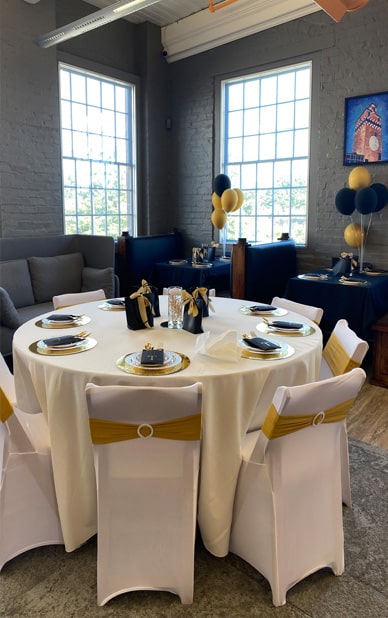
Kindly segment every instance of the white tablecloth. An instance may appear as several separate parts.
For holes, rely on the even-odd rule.
[[[155,319],[155,328],[136,331],[127,330],[125,311],[103,311],[96,302],[72,307],[70,312],[86,314],[92,321],[84,327],[49,330],[37,326],[37,319],[29,321],[16,331],[13,344],[16,393],[19,407],[29,413],[43,412],[47,417],[51,441],[54,478],[66,549],[72,551],[96,533],[96,493],[92,451],[84,390],[86,383],[134,385],[139,383],[158,386],[186,385],[199,380],[203,385],[203,424],[198,521],[205,546],[216,556],[227,555],[235,487],[240,465],[240,443],[246,432],[261,426],[277,385],[299,384],[314,380],[318,374],[322,348],[322,335],[318,326],[310,336],[271,335],[271,339],[285,341],[295,349],[295,355],[279,360],[253,360],[240,358],[235,362],[222,361],[194,353],[197,336],[182,330],[171,330],[158,326],[166,320],[167,300],[163,295],[160,299],[162,317]],[[179,373],[152,377],[127,374],[117,367],[116,362],[122,355],[141,350],[147,342],[187,355],[191,361],[189,367]],[[262,318],[242,314],[240,308],[250,302],[216,297],[212,300],[216,311],[202,321],[203,328],[214,336],[231,329],[237,332],[239,338],[256,327]],[[29,349],[30,344],[40,339],[63,334],[74,334],[86,328],[97,341],[96,347],[81,353],[65,356],[46,356],[37,354]],[[289,312],[286,319],[311,322]]]

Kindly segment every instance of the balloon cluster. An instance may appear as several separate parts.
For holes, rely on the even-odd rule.
[[[227,214],[237,211],[242,205],[244,200],[244,196],[241,190],[237,188],[231,189],[231,182],[228,176],[224,174],[218,174],[214,180],[214,190],[212,194],[212,204],[214,209],[211,215],[211,221],[214,226],[215,227],[220,230],[224,228],[227,222]]]
[[[350,172],[348,180],[348,187],[343,188],[338,191],[335,197],[335,205],[337,210],[344,215],[352,215],[356,209],[360,214],[361,218],[361,225],[353,222],[346,227],[344,233],[344,237],[347,244],[351,247],[359,247],[363,244],[364,232],[362,223],[363,215],[371,215],[383,209],[388,202],[388,190],[386,186],[381,183],[375,183],[371,184],[371,176],[369,172],[365,167],[360,166],[355,168]]]

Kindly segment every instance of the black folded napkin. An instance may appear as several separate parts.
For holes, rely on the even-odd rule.
[[[268,324],[269,326],[281,328],[286,329],[292,329],[294,330],[303,328],[303,323],[293,322],[287,321],[273,320]]]
[[[43,342],[46,346],[52,347],[76,344],[86,340],[82,337],[78,336],[73,336],[69,335],[69,336],[54,337],[52,338],[44,339]]]
[[[52,321],[59,321],[57,322],[66,321],[73,321],[80,318],[81,317],[77,315],[67,314],[53,314],[49,316],[48,315],[46,319]]]
[[[263,304],[257,304],[259,305],[255,305],[249,306],[249,310],[253,312],[264,311],[271,311],[276,309],[276,307],[271,305]]]
[[[281,346],[275,343],[263,338],[257,337],[251,338],[243,338],[243,341],[251,347],[253,347],[262,351],[267,351],[276,350],[281,348]]]
[[[164,362],[164,349],[143,349],[141,356],[141,365],[162,365]]]
[[[124,306],[125,304],[125,300],[123,299],[110,299],[106,301],[108,304],[118,306]]]

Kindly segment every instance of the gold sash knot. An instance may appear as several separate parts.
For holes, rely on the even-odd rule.
[[[262,427],[262,431],[269,440],[281,437],[311,426],[317,427],[321,424],[339,422],[345,419],[355,399],[353,398],[349,400],[331,408],[312,414],[281,416],[272,402]]]
[[[200,440],[201,434],[201,414],[196,414],[188,416],[155,423],[142,423],[138,424],[119,422],[103,419],[89,418],[89,423],[91,436],[93,444],[104,444],[140,438],[144,439],[157,438],[175,440],[193,441]]]

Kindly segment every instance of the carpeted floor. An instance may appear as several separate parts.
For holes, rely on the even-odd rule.
[[[273,608],[269,586],[260,574],[233,554],[219,560],[209,554],[198,540],[196,551],[194,604],[183,607],[178,598],[173,594],[141,591],[118,596],[100,609],[96,604],[96,538],[73,553],[67,555],[61,547],[39,548],[16,558],[6,565],[0,575],[0,617],[5,618],[60,618],[95,618],[102,617],[171,618],[180,617],[235,618],[276,616],[291,618],[382,618],[388,615],[387,582],[387,558],[388,554],[387,531],[387,451],[351,439],[350,445],[353,509],[344,508],[345,548],[345,573],[337,578],[328,571],[321,571],[311,576],[290,590],[287,596],[287,604],[280,608]]]

